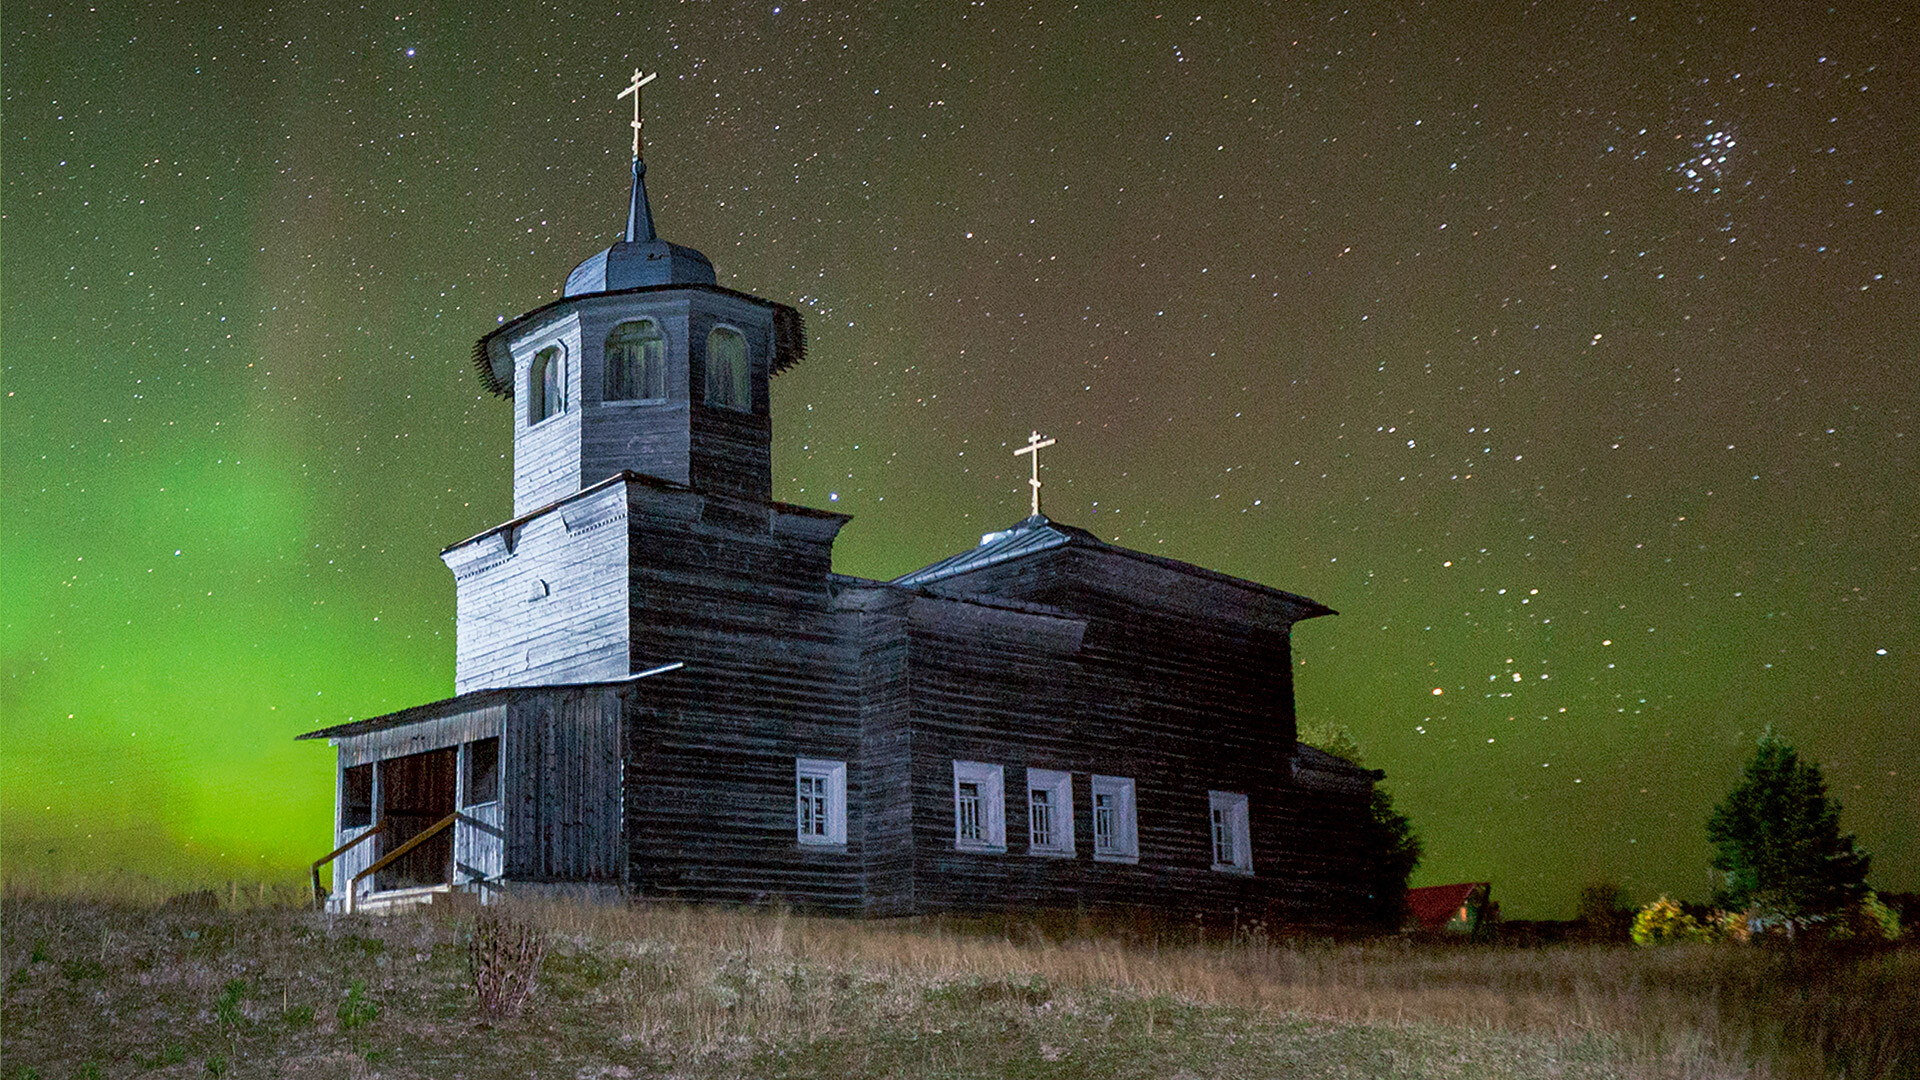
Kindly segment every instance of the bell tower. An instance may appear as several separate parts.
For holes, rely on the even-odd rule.
[[[618,240],[573,268],[559,299],[498,327],[475,346],[474,362],[484,383],[514,404],[514,515],[518,517],[565,498],[617,473],[631,471],[683,484],[702,492],[762,503],[771,500],[769,379],[804,356],[804,325],[795,309],[717,285],[712,263],[697,250],[664,240],[656,232],[646,190],[647,167],[640,150],[639,88],[652,79],[636,73],[626,92],[635,98],[634,142],[625,226]]]
[[[579,263],[566,278],[560,297],[494,329],[476,344],[472,359],[484,386],[511,403],[514,438],[513,518],[441,552],[456,584],[456,692],[622,679],[668,662],[722,669],[734,661],[714,644],[766,633],[781,605],[826,603],[833,539],[846,516],[771,502],[769,381],[805,356],[804,326],[796,309],[718,285],[712,265],[702,253],[659,237],[649,203],[639,131],[640,72],[625,93],[635,98],[633,151],[624,226],[612,244]]]

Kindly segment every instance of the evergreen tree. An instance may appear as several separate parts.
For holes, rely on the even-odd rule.
[[[1766,920],[1805,924],[1829,918],[1856,904],[1864,895],[1870,856],[1856,849],[1853,835],[1839,832],[1840,803],[1829,796],[1819,767],[1801,761],[1793,747],[1768,728],[1761,737],[1739,783],[1708,817],[1707,833],[1714,850],[1711,865],[1725,874],[1715,902],[1734,911],[1753,910]]]
[[[1376,783],[1372,789],[1369,816],[1362,842],[1369,857],[1367,922],[1396,931],[1405,917],[1405,898],[1409,880],[1423,853],[1423,847],[1408,818],[1393,808],[1391,793]],[[1302,731],[1301,741],[1358,766],[1364,765],[1359,748],[1345,727]]]

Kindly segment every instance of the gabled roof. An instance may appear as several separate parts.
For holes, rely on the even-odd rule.
[[[1410,918],[1417,920],[1424,929],[1433,930],[1443,929],[1480,890],[1490,890],[1490,882],[1470,882],[1409,889],[1406,894],[1406,909]]]
[[[1053,521],[1037,513],[1008,529],[984,534],[979,545],[892,580],[895,585],[922,587],[984,568],[1068,546],[1109,552],[1198,578],[1234,586],[1286,601],[1305,610],[1300,619],[1338,613],[1312,599],[1184,562],[1141,552],[1105,542],[1086,530]]]

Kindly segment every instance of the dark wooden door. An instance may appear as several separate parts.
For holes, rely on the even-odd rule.
[[[457,776],[457,748],[450,748],[381,761],[381,817],[390,824],[380,841],[382,854],[393,851],[455,811]],[[453,830],[445,829],[376,875],[376,889],[387,889],[449,882],[453,857]]]

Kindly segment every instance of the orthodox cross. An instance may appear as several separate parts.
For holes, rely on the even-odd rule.
[[[1031,455],[1032,473],[1029,483],[1032,490],[1032,515],[1040,516],[1040,494],[1041,482],[1038,476],[1039,463],[1037,451],[1041,448],[1054,445],[1055,439],[1048,437],[1043,440],[1041,435],[1036,431],[1030,435],[1027,446],[1014,450],[1015,456]]]
[[[617,96],[616,100],[632,95],[634,100],[634,117],[630,124],[633,133],[632,156],[637,160],[641,155],[641,136],[642,126],[641,101],[641,88],[656,78],[658,72],[642,77],[640,69],[636,68],[629,86]]]

